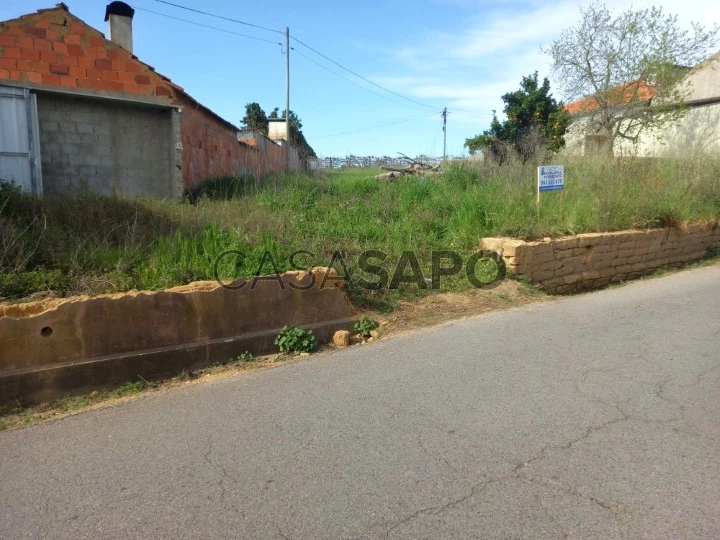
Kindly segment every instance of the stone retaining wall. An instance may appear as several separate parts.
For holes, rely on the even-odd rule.
[[[676,265],[699,259],[706,255],[709,248],[720,247],[720,225],[716,222],[685,225],[684,227],[646,230],[633,230],[610,233],[593,233],[561,238],[529,242],[508,238],[484,238],[481,248],[501,252],[509,273],[535,283],[548,292],[557,293],[571,292],[602,287],[612,283],[636,278],[662,267]]]

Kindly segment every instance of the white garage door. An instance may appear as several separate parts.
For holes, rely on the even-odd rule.
[[[24,190],[39,196],[42,195],[42,179],[41,175],[36,97],[28,89],[0,86],[0,180],[9,180],[20,186]]]

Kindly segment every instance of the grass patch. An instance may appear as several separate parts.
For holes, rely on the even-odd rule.
[[[35,200],[6,184],[0,184],[0,297],[18,300],[47,295],[92,294],[140,289],[156,290],[214,277],[214,265],[220,254],[230,249],[244,252],[245,258],[224,257],[218,267],[221,278],[249,277],[259,270],[264,274],[290,269],[289,256],[298,249],[310,252],[296,258],[303,266],[328,265],[337,251],[355,279],[366,277],[358,268],[358,256],[369,249],[380,250],[388,256],[381,265],[392,275],[404,251],[414,251],[426,278],[431,276],[432,251],[454,250],[466,258],[477,250],[480,237],[501,235],[529,239],[570,234],[668,226],[687,221],[717,220],[720,213],[720,160],[615,159],[603,161],[563,158],[566,171],[566,189],[563,201],[559,193],[544,194],[539,215],[535,205],[535,168],[531,166],[482,167],[461,163],[451,164],[440,178],[403,178],[390,182],[374,179],[375,170],[339,169],[315,175],[279,175],[266,178],[221,178],[212,180],[182,202],[127,199],[86,194],[73,199]],[[350,291],[352,299],[361,306],[384,311],[392,310],[401,297],[424,297],[429,291],[413,283],[404,283],[399,290],[369,291],[365,289]],[[443,290],[461,290],[470,286],[464,274],[442,279]]]

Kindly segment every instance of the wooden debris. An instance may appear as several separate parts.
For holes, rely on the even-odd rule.
[[[441,174],[439,164],[433,165],[415,160],[399,152],[398,153],[409,163],[406,167],[390,166],[382,166],[381,168],[390,172],[382,173],[375,176],[376,179],[392,181],[396,178],[409,175],[426,176],[437,176]]]

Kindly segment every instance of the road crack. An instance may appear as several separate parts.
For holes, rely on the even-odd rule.
[[[386,532],[385,536],[389,537],[392,531],[412,520],[424,515],[438,515],[462,503],[488,488],[492,484],[499,481],[512,478],[512,476],[508,475],[495,478],[490,478],[471,487],[468,493],[457,499],[441,505],[434,506],[423,508],[409,515],[392,525]]]

